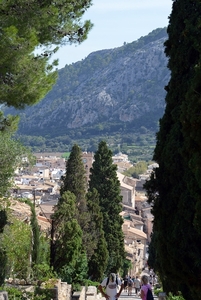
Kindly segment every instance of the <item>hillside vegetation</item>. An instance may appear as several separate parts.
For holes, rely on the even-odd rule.
[[[66,66],[58,72],[58,80],[50,93],[38,104],[33,107],[29,107],[22,111],[12,109],[12,113],[20,114],[21,119],[17,136],[24,144],[30,146],[35,151],[68,151],[75,142],[85,151],[96,151],[98,142],[105,139],[110,147],[115,153],[120,150],[128,153],[133,160],[141,159],[146,160],[151,159],[155,142],[155,135],[158,130],[158,122],[164,111],[165,101],[165,92],[164,88],[168,81],[170,75],[167,66],[167,60],[164,53],[164,43],[167,38],[166,28],[155,30],[146,36],[117,48],[93,52],[84,60]],[[10,113],[11,109],[5,109],[6,113]]]

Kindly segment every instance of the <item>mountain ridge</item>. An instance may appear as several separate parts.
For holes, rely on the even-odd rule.
[[[53,88],[42,101],[33,107],[29,107],[20,112],[15,110],[10,109],[5,111],[20,113],[21,120],[19,125],[18,136],[38,136],[49,139],[68,136],[68,141],[79,140],[80,134],[89,139],[100,134],[112,135],[119,130],[128,134],[134,130],[138,131],[143,126],[153,133],[157,131],[158,121],[164,110],[165,104],[165,92],[164,87],[168,82],[170,74],[167,68],[167,59],[164,53],[164,42],[167,38],[166,28],[158,28],[147,35],[135,41],[113,49],[105,49],[90,53],[86,58],[81,61],[66,66],[58,71],[58,78],[57,82]]]

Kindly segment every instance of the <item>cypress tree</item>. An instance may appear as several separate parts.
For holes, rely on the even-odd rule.
[[[76,197],[76,204],[78,209],[80,213],[86,210],[86,200],[85,196],[87,187],[86,182],[86,176],[84,166],[82,159],[82,154],[81,150],[78,145],[74,144],[71,151],[69,158],[66,162],[66,172],[62,179],[62,183],[60,191],[61,196],[65,191],[69,191],[73,193]]]
[[[26,203],[30,206],[31,212],[31,216],[30,220],[32,232],[32,255],[31,253],[32,259],[32,266],[39,263],[39,259],[40,259],[39,255],[40,251],[40,230],[37,219],[35,208],[34,204],[29,200],[25,200],[25,204]]]
[[[54,231],[54,235],[52,236],[52,240],[54,251],[52,258],[52,264],[57,272],[60,273],[62,268],[67,265],[71,265],[75,266],[78,258],[82,249],[82,231],[77,221],[76,217],[77,213],[76,202],[76,198],[72,193],[68,191],[63,193],[56,207],[55,212],[52,216]]]
[[[106,241],[109,254],[108,266],[107,267],[107,272],[118,272],[123,263],[125,255],[124,248],[124,239],[122,230],[123,218],[119,215],[122,210],[121,201],[122,203],[122,197],[120,194],[120,183],[117,176],[117,166],[113,164],[112,158],[112,154],[111,150],[109,150],[105,141],[99,143],[98,149],[94,156],[94,161],[91,170],[89,185],[91,191],[93,187],[98,191],[99,195],[99,200],[101,211],[103,215],[103,229],[105,236]]]
[[[94,249],[94,243],[95,241],[91,233],[90,222],[90,214],[87,207],[86,195],[87,187],[86,175],[82,158],[82,152],[78,145],[75,144],[72,148],[69,158],[66,163],[66,173],[62,179],[62,183],[60,193],[61,197],[65,191],[69,191],[75,195],[76,199],[77,214],[76,217],[81,228],[83,233],[82,237],[83,247],[87,254],[88,260],[93,253]]]
[[[99,199],[99,195],[96,189],[92,188],[92,190],[89,190],[87,194],[87,206],[91,216],[91,220],[90,224],[91,234],[93,237],[94,245],[94,249],[93,254],[89,260],[88,265],[88,269],[89,278],[90,278],[96,281],[101,281],[102,279],[107,266],[108,260],[108,254],[107,245],[104,234],[103,227],[103,216],[100,210]]]
[[[157,135],[157,142],[153,159],[160,164],[145,186],[148,193],[149,202],[153,202],[154,226],[153,225],[154,237],[151,250],[155,249],[155,254],[152,253],[152,258],[155,257],[157,261],[151,263],[159,273],[166,291],[171,291],[175,294],[180,290],[183,294],[185,299],[190,299],[200,298],[201,288],[198,278],[200,277],[201,254],[201,201],[200,196],[201,192],[200,167],[200,156],[201,144],[200,140],[201,118],[199,111],[201,101],[200,92],[201,66],[201,49],[199,41],[201,36],[200,25],[201,5],[200,1],[182,0],[173,1],[173,6],[168,29],[168,39],[165,43],[165,52],[169,59],[168,66],[171,71],[171,77],[167,86],[166,107],[164,115],[160,122],[160,129]]]
[[[1,244],[0,247],[0,279],[0,285],[3,285],[5,281],[6,275],[6,273],[7,257],[5,249],[1,249]],[[7,222],[8,216],[7,218],[7,214],[5,210],[0,210],[0,238],[4,230],[4,228]]]

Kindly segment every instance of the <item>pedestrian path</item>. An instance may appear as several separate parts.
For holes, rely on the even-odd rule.
[[[125,291],[122,291],[121,295],[119,299],[124,300],[122,299],[129,300],[139,300],[142,298],[134,293],[134,288],[133,291],[132,295],[127,295],[129,294]]]
[[[134,293],[134,288],[133,291],[132,295],[127,295],[129,294],[125,291],[122,291],[121,295],[119,299],[120,300],[139,300],[142,298]],[[154,299],[158,299],[158,297],[156,296],[154,296]]]

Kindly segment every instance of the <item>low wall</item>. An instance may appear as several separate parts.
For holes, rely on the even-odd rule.
[[[8,293],[5,291],[1,291],[0,294],[0,300],[8,300]]]
[[[71,300],[72,290],[72,286],[68,284],[65,282],[61,282],[61,280],[59,280],[56,286],[58,291],[58,300]]]
[[[97,294],[97,288],[94,286],[90,286],[86,288],[84,287],[82,287],[81,291],[77,292],[74,292],[72,296],[72,300],[96,300],[100,299],[100,294]]]
[[[53,300],[100,300],[101,296],[101,293],[97,294],[97,289],[95,286],[83,287],[82,287],[81,291],[72,293],[72,286],[70,285],[65,282],[61,282],[61,280],[58,280],[53,289],[49,289],[51,292]],[[0,293],[0,300],[8,300],[8,296],[7,292],[3,291],[1,292]],[[22,290],[31,292],[32,288],[34,291],[34,286],[23,286]]]
[[[84,287],[82,287],[81,291],[74,292],[71,299],[74,300],[86,300],[86,288]]]

